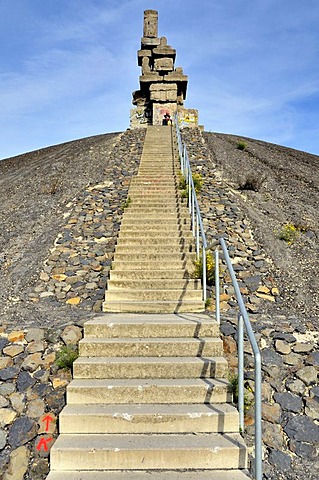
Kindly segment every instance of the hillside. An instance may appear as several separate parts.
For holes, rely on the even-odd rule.
[[[319,157],[308,153],[253,139],[217,133],[203,133],[201,142],[196,134],[189,131],[186,135],[186,141],[194,169],[200,172],[204,179],[203,198],[208,200],[213,194],[212,179],[218,179],[230,198],[244,214],[250,225],[253,237],[273,263],[272,272],[280,289],[281,302],[272,309],[291,315],[297,314],[312,318],[318,318],[319,310],[319,224],[318,220],[319,198],[319,181],[318,177]],[[246,143],[244,150],[237,149],[240,142]],[[218,235],[224,235],[221,230]]]
[[[100,312],[122,214],[127,204],[127,194],[132,176],[137,172],[142,152],[145,130],[137,129],[119,133],[95,136],[36,151],[0,162],[0,308],[1,314],[0,337],[1,366],[0,401],[18,412],[16,421],[14,411],[0,437],[0,476],[11,468],[12,455],[21,440],[20,460],[26,462],[25,480],[44,480],[48,471],[48,457],[38,457],[35,447],[37,436],[36,420],[45,409],[58,415],[65,403],[65,388],[71,376],[55,366],[55,352],[62,344],[75,343],[82,337],[84,321]],[[182,131],[194,170],[201,174],[203,183],[199,198],[208,240],[212,242],[220,234],[226,238],[251,319],[262,349],[263,393],[263,439],[266,453],[264,464],[265,478],[272,480],[313,480],[319,476],[315,466],[317,453],[318,388],[316,382],[318,369],[319,293],[318,238],[318,165],[319,157],[257,140],[216,133],[201,133],[191,129]],[[236,365],[236,304],[231,286],[226,281],[222,286],[222,311],[221,334],[230,366]],[[279,233],[286,224],[293,224],[299,232],[291,243],[279,238]],[[253,406],[246,414],[247,421],[245,438],[250,446],[253,430]],[[32,429],[16,436],[16,422]],[[249,349],[244,349],[248,367],[253,365]],[[239,141],[246,141],[244,150],[237,149]],[[45,341],[34,341],[38,337]]]
[[[66,205],[77,196],[81,197],[87,186],[107,180],[116,179],[115,191],[123,190],[120,197],[113,198],[113,203],[119,208],[120,198],[125,199],[129,178],[136,170],[138,164],[143,131],[135,130],[120,134],[106,134],[75,141],[29,153],[0,162],[0,220],[2,228],[0,235],[1,308],[4,322],[25,323],[40,322],[55,315],[51,307],[63,307],[52,302],[30,302],[28,294],[36,284],[42,265],[65,221]],[[203,176],[207,181],[213,175],[221,180],[250,222],[254,237],[274,263],[274,273],[281,293],[282,303],[276,306],[277,310],[292,314],[304,314],[309,317],[317,317],[319,312],[319,263],[318,228],[319,186],[318,173],[319,157],[303,152],[256,140],[217,133],[204,133],[199,144],[198,133],[192,137],[191,129],[185,136],[190,152],[194,168],[199,167]],[[293,224],[302,231],[291,245],[279,238],[279,233],[285,224]],[[236,147],[241,140],[247,144],[245,150],[241,151]],[[86,316],[87,312],[76,309],[76,315]],[[249,180],[253,183],[253,187],[247,185]],[[71,313],[67,308],[66,315]]]

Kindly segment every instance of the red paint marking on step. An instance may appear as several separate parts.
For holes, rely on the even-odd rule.
[[[47,443],[53,440],[53,437],[49,437],[51,438],[41,438],[36,448],[40,451],[43,446],[44,451],[48,451],[48,448]]]
[[[42,422],[46,422],[45,432],[46,430],[46,433],[49,429],[50,422],[54,421],[53,420],[53,418],[49,415],[48,415],[44,417],[42,421]]]

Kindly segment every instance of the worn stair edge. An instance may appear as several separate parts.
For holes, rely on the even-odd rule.
[[[220,337],[219,326],[216,320],[204,314],[190,313],[192,314],[168,314],[164,315],[152,314],[147,315],[131,314],[104,314],[100,315],[94,319],[85,322],[84,327],[85,336],[89,336],[111,338],[116,338],[129,337],[133,338],[182,337],[180,338],[189,337],[193,338],[204,337]]]
[[[108,280],[108,289],[113,291],[119,289],[140,289],[159,290],[176,288],[180,289],[187,288],[191,288],[197,290],[201,290],[201,280],[195,279],[158,279],[150,280],[152,279],[144,280],[133,280],[128,277],[124,280]]]
[[[191,432],[204,433],[234,433],[239,431],[239,415],[237,409],[232,405],[224,403],[212,406],[207,404],[178,404],[110,405],[100,404],[66,405],[59,416],[60,433],[70,434],[107,433],[134,434],[145,433],[187,433]]]
[[[80,356],[97,357],[101,356],[112,357],[131,357],[135,356],[154,357],[170,357],[175,357],[179,356],[183,357],[198,356],[223,356],[223,343],[221,339],[215,338],[203,338],[199,339],[193,338],[155,338],[147,339],[125,338],[118,339],[86,337],[79,342],[79,350]]]
[[[142,301],[113,302],[105,301],[102,306],[103,312],[116,313],[143,313],[147,314],[152,313],[179,313],[200,312],[204,312],[205,308],[204,302],[186,300],[177,302],[169,301],[146,301],[142,302]]]
[[[153,471],[151,472],[135,471],[86,471],[82,472],[76,471],[51,472],[47,478],[47,480],[128,480],[126,479],[135,480],[158,480],[252,480],[247,470],[195,470],[191,471],[177,470],[172,471],[170,470]]]
[[[81,404],[86,403],[95,404],[99,403],[116,404],[132,404],[136,403],[143,404],[181,404],[204,403],[211,404],[228,402],[232,402],[232,388],[229,382],[225,379],[179,379],[178,383],[173,379],[73,379],[67,387],[67,402],[70,404]]]
[[[152,379],[158,378],[172,379],[195,378],[226,378],[228,371],[228,365],[226,359],[222,357],[202,358],[198,357],[161,357],[94,357],[79,357],[73,364],[73,378],[92,379],[112,379],[116,378],[125,379]]]
[[[192,289],[189,285],[177,290],[163,289],[150,289],[146,290],[136,289],[117,289],[113,290],[111,284],[105,294],[105,301],[115,302],[128,301],[177,301],[196,300],[200,302],[202,301],[202,291],[197,289]]]
[[[133,470],[189,468],[230,469],[247,468],[247,462],[246,448],[242,437],[238,434],[224,434],[213,433],[197,435],[189,434],[182,435],[174,434],[132,435],[91,434],[87,435],[60,435],[51,449],[51,470],[74,470],[74,468],[81,468],[85,470],[107,469],[112,470],[124,469]]]

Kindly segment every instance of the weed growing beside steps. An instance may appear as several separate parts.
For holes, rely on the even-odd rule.
[[[211,286],[215,285],[215,260],[213,254],[207,250],[206,255],[206,274],[207,286]],[[194,278],[201,279],[203,275],[203,266],[202,253],[200,253],[200,255],[199,259],[194,261],[195,268],[194,273]]]
[[[67,345],[67,346],[60,347],[62,348],[56,353],[56,360],[55,362],[57,366],[63,369],[71,369],[74,361],[78,358],[79,354],[78,353],[78,349],[76,345]]]
[[[179,182],[178,187],[181,191],[181,197],[185,199],[188,195],[188,185],[185,178],[180,171],[179,176]],[[192,175],[193,182],[194,184],[195,192],[198,193],[200,192],[203,184],[203,178],[201,174],[197,173],[193,174]]]
[[[245,381],[244,388],[244,413],[248,412],[253,405],[254,401],[254,397],[252,394],[252,389],[250,385],[246,382]],[[233,374],[228,378],[232,388],[233,400],[234,404],[238,404],[238,397],[239,393],[238,388],[238,375],[234,374]]]
[[[129,196],[126,200],[123,205],[123,209],[125,209],[129,207],[131,205],[132,201],[131,197]]]

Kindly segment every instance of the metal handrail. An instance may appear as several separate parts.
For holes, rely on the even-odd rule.
[[[244,432],[244,327],[245,325],[247,335],[253,350],[254,358],[254,373],[255,387],[254,391],[255,403],[255,480],[262,480],[262,439],[261,406],[261,355],[248,315],[240,290],[227,248],[224,238],[220,238],[219,240],[232,282],[237,300],[239,309],[238,320],[238,400],[239,420],[240,430]],[[216,298],[216,307],[219,302],[219,269],[218,248],[215,251],[215,262],[216,274],[215,278]]]
[[[238,284],[225,241],[222,237],[219,240],[232,282],[239,307],[238,322],[238,395],[239,425],[242,432],[244,432],[244,325],[253,351],[254,356],[255,402],[255,480],[262,480],[262,439],[261,416],[261,355]],[[194,186],[191,169],[186,146],[182,141],[181,134],[178,123],[178,115],[176,114],[174,120],[176,131],[182,174],[186,180],[188,188],[188,204],[191,217],[191,223],[193,235],[196,236],[196,256],[199,260],[200,244],[200,235],[202,244],[203,278],[203,297],[206,301],[206,250],[210,249],[214,245],[207,245],[205,233]],[[217,247],[215,253],[215,313],[217,322],[220,323],[220,287],[219,252]]]
[[[201,250],[202,256],[202,261],[203,271],[202,276],[203,300],[206,301],[207,295],[207,281],[206,258],[207,243],[204,229],[195,189],[188,155],[186,146],[182,139],[178,123],[178,117],[175,113],[174,122],[176,132],[181,168],[181,172],[186,181],[188,193],[188,204],[191,221],[191,227],[193,235],[196,240],[196,259],[199,260]]]

